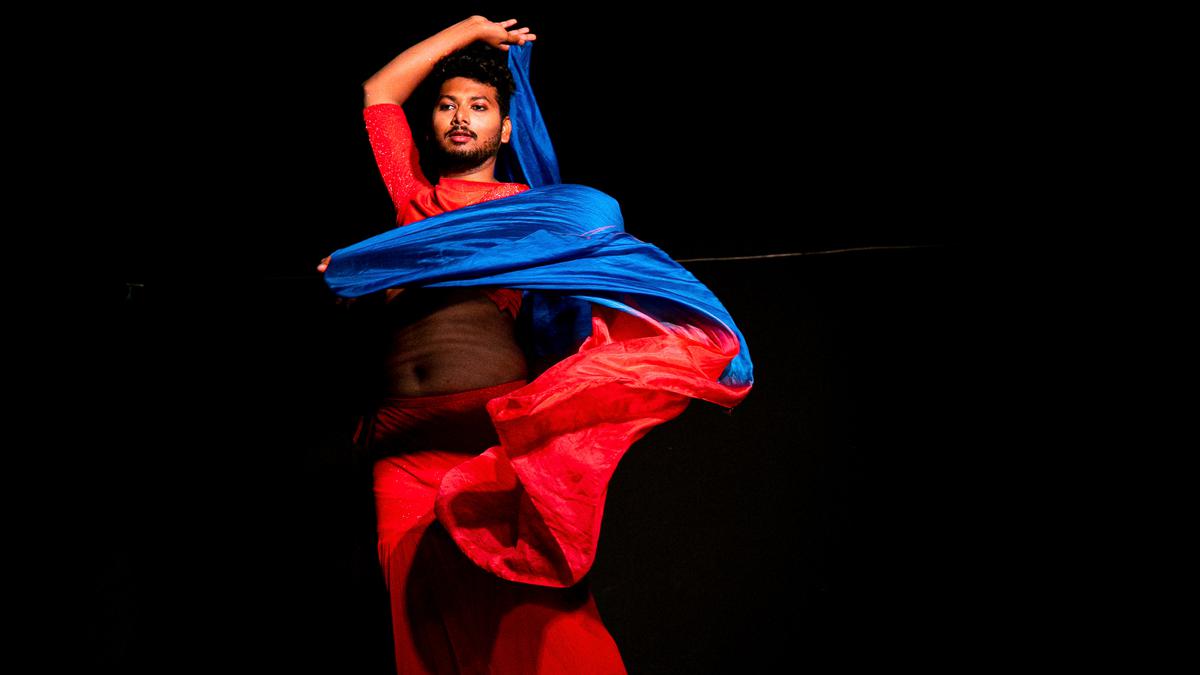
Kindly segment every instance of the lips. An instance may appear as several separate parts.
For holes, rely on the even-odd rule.
[[[468,132],[462,131],[456,131],[450,133],[449,138],[454,141],[464,142],[473,139],[472,135]]]

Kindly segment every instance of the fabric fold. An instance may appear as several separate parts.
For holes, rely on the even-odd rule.
[[[712,386],[717,376],[734,354],[713,344],[657,329],[641,318],[605,306],[594,307],[593,333],[577,354],[556,364],[529,384],[488,402],[488,411],[495,424],[501,444],[454,468],[442,479],[435,507],[437,516],[460,547],[477,565],[500,577],[523,583],[564,587],[578,583],[590,569],[596,555],[608,485],[623,454],[653,428],[683,413],[693,397],[728,406],[736,405],[751,387]]]

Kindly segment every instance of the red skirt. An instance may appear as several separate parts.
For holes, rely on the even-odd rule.
[[[363,420],[355,439],[367,445],[374,461],[374,489],[378,527],[378,552],[390,596],[397,671],[404,674],[435,673],[626,673],[617,645],[603,625],[586,578],[570,587],[556,588],[505,580],[485,571],[465,555],[435,516],[434,506],[442,476],[455,467],[500,443],[486,407],[487,401],[528,384],[523,379],[490,387],[430,397],[384,399],[373,417]]]

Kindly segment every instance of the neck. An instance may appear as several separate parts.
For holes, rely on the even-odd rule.
[[[497,182],[494,175],[494,171],[492,165],[485,168],[480,168],[463,172],[443,171],[440,175],[441,178],[449,178],[453,179],[477,182]]]
[[[479,182],[496,182],[494,171],[497,157],[492,154],[480,164],[467,164],[443,155],[439,174],[439,178],[450,178],[460,180]]]

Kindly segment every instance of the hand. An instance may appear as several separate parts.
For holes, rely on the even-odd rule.
[[[510,44],[522,45],[527,41],[536,41],[536,35],[528,32],[530,28],[526,27],[514,30],[507,29],[518,22],[515,18],[500,22],[492,22],[485,19],[480,22],[477,39],[504,51],[508,51]]]
[[[399,288],[391,288],[385,289],[385,302],[391,302],[405,290],[404,286]],[[318,272],[324,273],[326,270],[331,259],[331,255],[323,258],[317,267]],[[358,298],[347,298],[339,297],[334,301],[339,305],[348,305],[352,304],[358,300]]]

